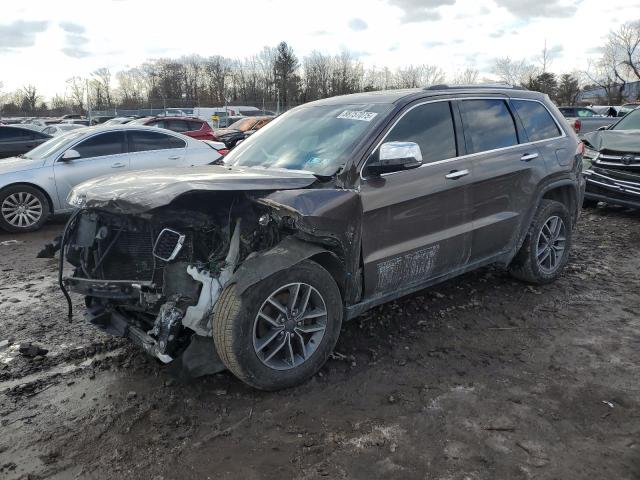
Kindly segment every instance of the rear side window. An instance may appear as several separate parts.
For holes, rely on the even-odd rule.
[[[587,109],[578,109],[577,112],[577,116],[580,117],[593,117],[594,115],[594,114],[591,110]]]
[[[457,156],[456,141],[453,119],[449,102],[435,102],[417,106],[408,111],[392,129],[383,142],[402,141],[416,142],[420,147],[424,163],[429,163]]]
[[[203,122],[193,121],[189,121],[188,124],[188,131],[192,131],[199,130],[202,128]]]
[[[125,137],[124,132],[110,132],[108,133],[98,134],[80,143],[72,148],[79,153],[81,158],[88,158],[125,153],[124,144]]]
[[[189,131],[189,127],[187,122],[183,120],[170,120],[165,122],[166,124],[165,128],[166,128],[173,131],[180,132]]]
[[[505,101],[490,99],[486,100],[460,100],[460,108],[463,120],[465,132],[465,141],[467,148],[467,153],[474,153],[512,146],[518,144],[518,140],[514,121]]]
[[[537,141],[557,137],[561,135],[559,128],[546,108],[541,104],[535,101],[512,100],[512,104],[515,108],[529,138],[529,141]]]
[[[131,152],[136,152],[167,149],[182,148],[186,147],[186,142],[176,137],[158,132],[148,131],[128,131]]]
[[[0,128],[0,139],[4,141],[23,141],[30,140],[34,138],[39,138],[30,131],[20,128],[11,127],[7,128]]]

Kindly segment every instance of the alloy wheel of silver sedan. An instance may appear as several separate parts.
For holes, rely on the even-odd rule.
[[[562,260],[566,245],[566,228],[563,220],[558,216],[551,216],[544,224],[538,236],[537,247],[536,253],[539,267],[544,273],[551,274],[557,269]]]
[[[27,228],[33,226],[41,219],[43,212],[43,206],[41,200],[36,196],[29,192],[16,192],[6,197],[0,207],[3,219],[11,226],[21,228]]]
[[[299,366],[312,356],[322,341],[327,325],[327,306],[321,294],[313,287],[305,283],[292,283],[279,288],[270,295],[260,308],[254,320],[253,335],[253,344],[255,353],[263,364],[275,370],[288,370]]]

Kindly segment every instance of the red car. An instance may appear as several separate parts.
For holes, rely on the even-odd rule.
[[[215,140],[214,134],[212,129],[206,121],[196,117],[164,117],[146,117],[132,121],[130,124],[135,124],[159,127],[164,128],[201,140]]]

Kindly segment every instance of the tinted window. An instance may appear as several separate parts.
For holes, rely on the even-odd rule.
[[[0,128],[0,140],[5,141],[24,141],[36,138],[36,135],[33,135],[34,132],[25,129],[13,127],[7,128]]]
[[[582,108],[577,110],[577,116],[580,117],[593,117],[594,115],[593,111],[592,111],[588,109]]]
[[[131,152],[135,152],[157,150],[179,148],[183,148],[186,146],[186,142],[178,138],[158,132],[138,131],[129,132],[130,150]]]
[[[449,102],[435,102],[415,107],[408,111],[393,128],[385,139],[384,142],[399,141],[416,142],[420,147],[424,163],[432,162],[449,158],[456,157],[455,131]]]
[[[165,121],[166,126],[164,127],[166,128],[173,131],[180,132],[188,131],[189,127],[187,122],[183,120],[168,120],[170,121]]]
[[[504,100],[465,100],[460,102],[460,106],[465,130],[465,137],[468,153],[473,153],[507,147],[518,144],[515,124]]]
[[[97,135],[90,138],[73,147],[74,150],[77,150],[81,158],[89,158],[102,156],[119,154],[124,153],[124,132],[110,132]]]
[[[189,131],[201,130],[203,122],[191,121],[188,122],[189,127]]]
[[[562,134],[557,125],[545,107],[538,102],[532,101],[512,100],[512,104],[515,108],[520,119],[524,126],[530,141],[536,141],[556,137]]]

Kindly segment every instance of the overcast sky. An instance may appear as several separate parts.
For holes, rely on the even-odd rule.
[[[366,66],[396,66],[425,63],[440,65],[450,76],[469,65],[479,69],[482,76],[489,76],[494,57],[534,58],[545,44],[558,55],[550,68],[559,73],[585,68],[589,57],[595,56],[608,31],[626,21],[640,19],[640,0],[324,0],[320,2],[299,0],[251,0],[215,2],[186,2],[151,0],[55,0],[3,1],[0,19],[0,78],[5,92],[32,83],[46,96],[64,92],[66,79],[75,75],[84,76],[103,66],[115,71],[138,65],[147,59],[192,54],[243,57],[256,53],[265,45],[274,45],[283,40],[291,44],[300,58],[314,49],[327,53],[337,53],[346,48],[356,53]]]

